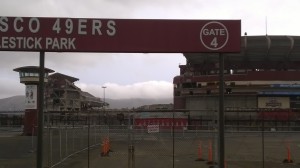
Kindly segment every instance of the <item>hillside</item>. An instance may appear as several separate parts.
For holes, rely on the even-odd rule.
[[[148,99],[136,98],[134,99],[106,99],[106,101],[110,104],[109,108],[114,108],[118,109],[123,108],[136,108],[144,105],[159,104],[168,104],[173,103],[173,102],[172,98],[158,99]]]
[[[13,111],[24,110],[25,105],[24,100],[25,102],[25,96],[24,96],[18,95],[20,96],[16,96],[0,99],[0,111]]]
[[[109,108],[117,109],[126,108],[136,108],[140,106],[146,105],[157,104],[169,104],[173,102],[172,98],[160,99],[148,99],[137,98],[133,99],[106,99],[106,101],[110,104]],[[0,99],[0,111],[11,111],[24,110],[24,104],[25,96],[15,96],[11,97]]]

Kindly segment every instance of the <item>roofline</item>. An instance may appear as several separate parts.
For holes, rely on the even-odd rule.
[[[20,67],[13,69],[13,71],[20,72],[38,72],[40,71],[40,67],[38,66],[22,66],[24,67]],[[53,70],[48,68],[44,68],[44,72],[47,73],[52,73],[56,71]]]
[[[65,77],[73,79],[73,81],[71,82],[79,81],[79,79],[74,77],[70,76],[60,73],[56,72],[56,73],[49,75],[49,77],[56,75],[64,76]]]

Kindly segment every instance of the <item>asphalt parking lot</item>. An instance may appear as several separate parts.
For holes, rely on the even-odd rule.
[[[52,166],[55,164],[49,164],[49,159],[46,153],[44,156],[44,167],[49,167],[48,165],[59,168],[123,168],[128,168],[130,164],[134,164],[136,168],[142,167],[143,168],[187,168],[211,167],[207,163],[209,159],[209,150],[212,149],[213,161],[217,160],[217,154],[216,150],[217,139],[212,134],[202,133],[186,133],[175,136],[174,142],[169,134],[147,134],[142,137],[136,136],[133,142],[134,148],[134,159],[129,159],[129,143],[126,136],[122,136],[111,134],[111,151],[108,156],[101,156],[101,146],[95,146],[88,151],[88,150],[72,155],[59,164]],[[262,135],[258,132],[241,132],[237,133],[225,133],[225,158],[227,168],[257,168],[261,167],[284,168],[299,168],[300,166],[300,133],[298,132],[272,132],[264,134],[264,144],[262,144]],[[32,147],[32,137],[28,136],[22,136],[16,132],[5,136],[0,136],[0,168],[14,168],[35,167],[36,161],[35,151]],[[282,161],[288,157],[288,146],[293,163],[283,163]],[[199,146],[201,146],[202,157],[205,161],[196,161],[199,156]],[[262,162],[263,158],[265,162]]]

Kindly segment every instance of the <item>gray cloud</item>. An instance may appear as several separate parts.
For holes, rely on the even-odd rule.
[[[19,83],[19,77],[17,73],[15,73],[16,78],[10,78],[4,77],[0,78],[0,98],[4,98],[17,95],[24,95],[25,91],[25,86],[23,84]]]
[[[75,84],[78,86],[83,90],[94,94],[94,96],[101,97],[103,97],[103,91],[104,93],[102,86],[106,86],[105,92],[105,96],[108,98],[115,99],[120,99],[141,98],[150,98],[154,99],[159,98],[171,98],[173,95],[173,84],[169,82],[163,81],[146,81],[148,82],[133,83],[135,84],[125,85],[121,85],[114,83],[106,83],[102,85],[91,85],[83,83],[81,83]]]

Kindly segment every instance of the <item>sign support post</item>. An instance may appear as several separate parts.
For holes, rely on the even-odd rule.
[[[40,53],[40,65],[39,78],[38,97],[38,122],[37,147],[37,168],[42,168],[43,166],[43,136],[44,118],[43,108],[44,100],[44,67],[45,57],[45,53],[46,52],[42,51]]]
[[[220,52],[219,54],[219,65],[220,63],[219,72],[219,106],[218,125],[218,129],[219,137],[218,141],[219,155],[219,168],[224,168],[224,160],[225,162],[224,155],[225,151],[224,138],[224,58],[222,54]]]

